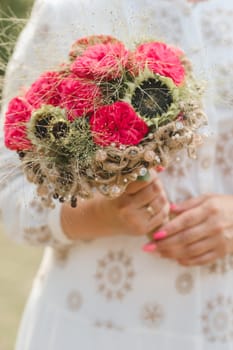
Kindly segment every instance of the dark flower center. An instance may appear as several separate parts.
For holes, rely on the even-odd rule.
[[[50,123],[53,118],[54,117],[50,115],[46,115],[45,117],[40,119],[36,122],[35,129],[35,135],[40,139],[46,138],[48,135],[48,127]]]
[[[62,138],[66,136],[67,136],[67,135],[69,131],[69,127],[66,122],[60,121],[54,124],[52,129],[52,133],[55,138]]]
[[[172,93],[167,85],[158,79],[153,78],[149,78],[141,83],[135,90],[131,100],[132,104],[135,109],[141,116],[151,118],[155,117],[157,115],[161,115],[167,112],[169,108],[173,101]]]

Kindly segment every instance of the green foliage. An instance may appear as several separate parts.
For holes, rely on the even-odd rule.
[[[25,16],[30,9],[31,5],[33,4],[33,0],[1,0],[1,2],[0,6],[1,10],[5,12],[12,13],[12,12],[18,17],[25,17]]]
[[[24,26],[27,18],[30,12],[31,7],[33,3],[33,0],[1,0],[0,7],[0,100],[1,98],[1,90],[6,65],[11,55],[15,45],[15,43],[20,32]]]
[[[2,227],[0,225],[0,253],[1,257],[0,276],[0,311],[0,350],[13,350],[17,331],[27,297],[31,288],[32,281],[41,259],[42,249],[37,247],[21,246],[16,244],[12,241],[10,241],[3,231]]]
[[[22,29],[25,23],[25,18],[27,18],[30,9],[32,4],[32,0],[1,0],[0,9],[0,59],[1,63],[0,70],[2,75],[4,71],[4,65],[8,60],[12,52],[14,45],[19,33]]]

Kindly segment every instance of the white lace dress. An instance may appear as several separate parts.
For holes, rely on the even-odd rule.
[[[2,216],[6,232],[15,240],[37,246],[42,245],[46,247],[44,257],[27,304],[20,328],[16,349],[21,350],[93,350],[114,349],[153,350],[233,350],[233,254],[209,266],[188,268],[181,267],[175,262],[142,252],[141,247],[147,239],[122,236],[75,243],[68,240],[61,229],[59,219],[59,205],[52,211],[42,208],[34,187],[26,181],[19,167],[19,161],[14,153],[6,150],[2,143],[0,159],[1,184],[0,197]],[[233,74],[233,2],[229,0],[190,1],[181,0],[37,0],[31,18],[19,41],[7,72],[5,88],[5,102],[17,94],[19,89],[30,84],[44,70],[53,68],[65,58],[72,42],[79,37],[90,34],[112,34],[129,44],[144,38],[158,38],[178,45],[184,49],[195,64],[196,70],[200,77],[208,80],[208,95],[206,106],[213,134],[201,150],[197,161],[190,161],[185,154],[180,154],[175,163],[162,176],[170,199],[174,202],[209,191],[213,192],[233,194],[233,112],[232,108],[233,98],[232,88]]]

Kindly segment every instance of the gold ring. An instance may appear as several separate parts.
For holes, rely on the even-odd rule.
[[[152,206],[151,205],[147,205],[146,207],[146,211],[151,215],[152,218],[155,214],[155,212]]]

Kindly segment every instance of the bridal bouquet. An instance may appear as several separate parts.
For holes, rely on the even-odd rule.
[[[166,167],[172,160],[175,153],[185,147],[191,157],[200,140],[197,129],[207,122],[202,107],[202,86],[193,75],[192,66],[185,54],[179,48],[170,46],[163,42],[151,41],[140,43],[132,50],[127,49],[121,41],[109,36],[99,35],[79,39],[72,47],[67,62],[61,64],[56,70],[43,73],[29,88],[24,95],[13,98],[9,104],[5,119],[5,145],[18,153],[24,171],[28,180],[36,184],[38,192],[47,205],[52,205],[55,198],[61,202],[69,201],[74,208],[77,203],[77,197],[90,198],[94,189],[111,198],[119,196],[130,182],[146,175],[148,170],[153,167]]]

